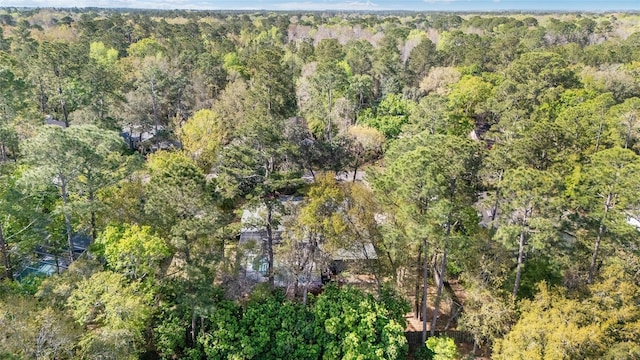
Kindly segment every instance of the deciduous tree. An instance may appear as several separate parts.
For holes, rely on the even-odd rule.
[[[86,330],[79,344],[81,355],[88,357],[109,357],[113,356],[125,359],[135,359],[136,355],[144,351],[144,332],[153,310],[150,305],[151,294],[145,292],[138,282],[129,282],[124,275],[103,270],[80,282],[70,296],[67,304],[76,322]]]

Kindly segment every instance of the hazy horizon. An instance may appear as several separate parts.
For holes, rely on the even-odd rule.
[[[414,0],[389,1],[302,0],[258,0],[254,1],[242,0],[165,0],[159,1],[143,0],[0,0],[0,7],[38,7],[47,8],[56,7],[61,8],[88,7],[111,8],[152,9],[228,10],[319,10],[372,11],[454,11],[458,12],[527,11],[574,11],[579,12],[640,11],[640,1],[620,0],[604,1],[576,0],[562,1],[540,0],[536,1],[528,0]]]

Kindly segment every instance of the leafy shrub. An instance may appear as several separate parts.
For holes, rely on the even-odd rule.
[[[454,360],[458,357],[458,353],[456,345],[453,339],[448,337],[430,337],[426,342],[426,346],[433,354],[432,360]]]

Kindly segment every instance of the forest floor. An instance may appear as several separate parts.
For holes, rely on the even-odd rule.
[[[440,312],[436,324],[436,330],[444,330],[448,322],[451,315],[451,305],[450,301],[441,301]],[[407,326],[406,331],[422,331],[422,321],[416,317],[413,311],[404,315],[407,322]],[[464,289],[456,279],[450,279],[449,283],[457,299],[464,305],[466,294]],[[429,287],[427,297],[430,299],[427,308],[427,318],[429,321],[427,325],[427,330],[431,330],[431,320],[433,317],[434,308],[431,300],[435,298],[436,294],[436,289],[433,287]],[[455,319],[451,321],[447,330],[457,330],[457,322]]]
[[[451,310],[450,301],[442,301],[440,312],[436,324],[436,330],[444,330],[449,322],[448,330],[457,330],[457,321],[453,319],[450,323]],[[410,312],[405,315],[407,325],[405,331],[409,332],[422,331],[422,321],[416,317],[414,312]],[[450,279],[449,283],[457,299],[464,305],[466,294],[464,289],[456,279]],[[473,343],[458,343],[458,350],[461,355],[461,358],[465,358],[473,352]],[[475,360],[490,360],[490,349],[478,349],[474,357]],[[434,308],[430,300],[427,310],[427,318],[429,321],[427,325],[427,330],[431,330],[431,320],[433,317]],[[427,297],[434,300],[436,293],[436,288],[430,287],[428,291]]]

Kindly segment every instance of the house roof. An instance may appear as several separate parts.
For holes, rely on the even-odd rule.
[[[341,171],[335,174],[335,178],[337,181],[341,181],[352,182],[354,174],[353,171]],[[359,169],[356,173],[356,181],[362,182],[366,182],[366,172]],[[308,171],[303,174],[302,178],[305,182],[310,184],[314,182],[314,176]],[[322,173],[320,172],[315,173],[316,177]]]
[[[378,259],[377,254],[373,245],[371,242],[367,242],[363,244],[357,244],[349,249],[341,248],[335,251],[332,255],[332,260],[346,261],[355,260],[365,260]]]
[[[152,138],[156,135],[155,129],[151,129],[147,131],[141,126],[123,126],[122,130],[121,135],[125,140],[131,139],[134,141],[139,141],[143,142],[148,140]],[[163,131],[164,127],[160,126],[159,125],[158,129]]]
[[[58,126],[64,129],[65,128],[67,127],[65,122],[54,119],[52,116],[48,115],[45,118],[45,124],[48,125]]]
[[[253,241],[258,242],[267,241],[267,236],[266,231],[263,225],[266,208],[263,205],[257,207],[244,209],[241,217],[242,227],[240,234],[239,244],[245,244]],[[370,241],[363,244],[356,244],[350,248],[341,248],[334,251],[330,252],[332,260],[354,260],[377,259],[377,255],[374,246]],[[298,205],[303,201],[303,197],[289,196],[279,198],[284,208]],[[284,225],[280,222],[276,229],[273,230],[274,243],[277,244],[281,241],[282,235],[286,229]],[[275,216],[283,216],[284,214],[277,213]]]
[[[241,221],[242,225],[239,242],[243,244],[253,241],[259,242],[260,241],[267,241],[267,235],[264,223],[264,218],[266,210],[264,206],[262,206],[255,208],[248,208],[243,210]],[[285,228],[281,223],[272,232],[275,243],[279,243]],[[302,200],[290,200],[291,197],[280,200],[284,206],[287,206],[287,202],[292,203],[298,203]],[[274,217],[279,217],[283,215],[278,213]]]

